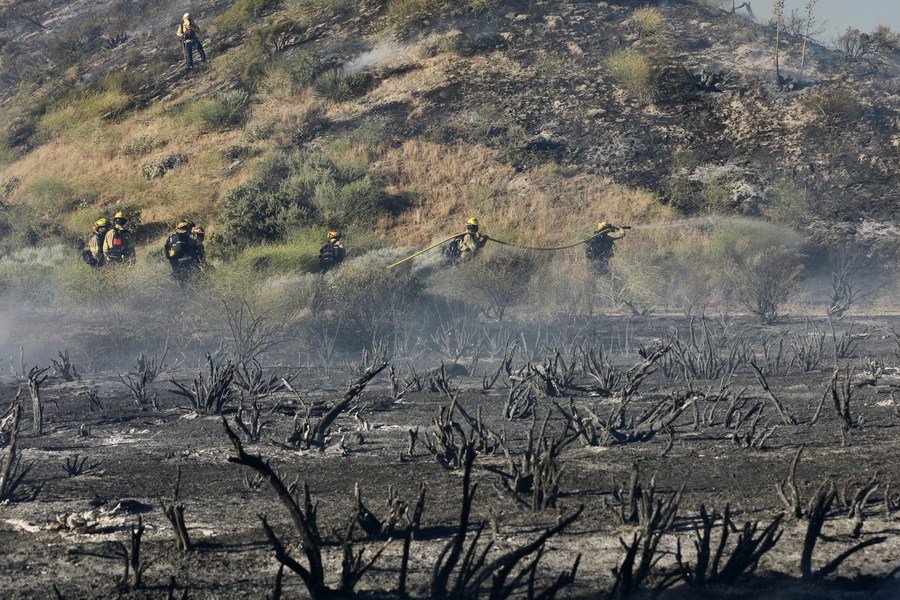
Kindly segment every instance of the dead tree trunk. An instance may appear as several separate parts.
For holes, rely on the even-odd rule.
[[[35,365],[28,373],[28,386],[32,401],[33,417],[33,431],[34,435],[39,436],[43,434],[43,402],[40,395],[40,386],[46,381],[47,377],[45,374],[49,369],[49,367],[41,369]]]

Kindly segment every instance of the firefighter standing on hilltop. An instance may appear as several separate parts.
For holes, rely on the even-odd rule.
[[[319,250],[319,260],[322,272],[325,272],[341,263],[346,256],[346,250],[341,241],[341,237],[338,231],[333,230],[329,232],[326,244]]]
[[[202,63],[206,63],[206,55],[202,44],[199,38],[200,30],[192,19],[189,13],[185,13],[176,33],[177,37],[181,38],[185,60],[185,70],[193,68],[193,57],[195,48]]]
[[[604,274],[608,273],[609,261],[612,255],[615,240],[620,239],[624,237],[627,226],[615,226],[605,221],[600,221],[594,234],[586,243],[585,254],[586,258],[593,263],[594,267],[599,273]]]
[[[134,245],[131,232],[127,227],[128,220],[122,211],[118,211],[113,218],[113,227],[106,232],[103,245],[103,255],[107,264],[135,263],[135,258]]]
[[[203,259],[203,250],[192,231],[192,224],[184,220],[177,223],[175,232],[171,234],[165,243],[164,248],[165,255],[169,262],[173,275],[178,282],[183,285],[191,278],[200,267]]]
[[[91,266],[96,268],[101,267],[105,264],[105,257],[103,253],[104,240],[109,228],[109,221],[104,217],[99,219],[94,223],[95,227],[84,247],[82,255],[85,262]]]
[[[455,265],[470,261],[477,255],[487,242],[489,238],[479,232],[479,221],[476,217],[472,217],[467,220],[466,229],[466,233],[456,238],[450,243],[445,251],[445,255],[451,265]]]

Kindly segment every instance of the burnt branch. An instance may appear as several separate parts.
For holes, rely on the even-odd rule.
[[[182,472],[180,466],[177,470],[175,482],[173,488],[172,503],[167,505],[161,498],[158,498],[158,502],[163,513],[172,526],[176,537],[176,548],[182,552],[189,552],[192,548],[190,537],[186,525],[184,517],[184,506],[180,501],[179,497]]]

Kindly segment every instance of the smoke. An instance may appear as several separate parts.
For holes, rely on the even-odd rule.
[[[344,73],[349,75],[361,71],[385,66],[391,63],[402,62],[409,59],[414,58],[414,46],[403,44],[386,37],[370,50],[359,55],[344,65]]]

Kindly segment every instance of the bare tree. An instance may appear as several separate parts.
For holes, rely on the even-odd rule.
[[[803,37],[803,42],[801,52],[801,61],[798,79],[802,79],[805,66],[805,63],[807,48],[813,22],[813,11],[817,0],[807,0],[806,9],[806,14],[805,33]]]
[[[776,75],[777,82],[779,86],[781,85],[783,80],[780,71],[780,43],[782,28],[784,21],[784,0],[775,0],[774,7],[774,18],[776,26],[775,48],[774,51]]]

